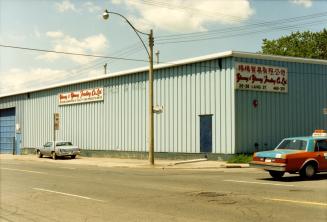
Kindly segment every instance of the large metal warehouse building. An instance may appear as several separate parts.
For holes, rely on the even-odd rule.
[[[155,152],[172,153],[202,153],[225,154],[245,153],[272,148],[284,137],[308,135],[318,128],[327,129],[327,60],[321,60],[265,55],[231,51],[155,66],[154,78],[154,104],[162,108],[162,112],[154,115],[155,131]],[[141,68],[76,82],[62,84],[36,90],[0,96],[0,144],[2,153],[12,152],[12,147],[18,144],[23,148],[31,148],[40,146],[53,138],[53,113],[60,113],[60,128],[57,133],[58,138],[71,141],[85,150],[94,150],[146,152],[147,130],[147,68]]]

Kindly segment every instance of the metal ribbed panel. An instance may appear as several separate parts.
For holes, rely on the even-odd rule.
[[[56,138],[69,140],[84,149],[101,150],[146,151],[147,119],[147,73],[135,73],[135,74],[105,79],[31,93],[29,98],[25,98],[21,101],[16,101],[18,97],[7,97],[1,99],[0,108],[16,107],[18,115],[24,118],[18,121],[25,123],[22,132],[24,136],[23,147],[36,147],[53,138],[52,126],[53,112],[60,112],[61,125]],[[154,91],[154,105],[163,105],[164,109],[163,113],[155,115],[155,152],[178,152],[199,153],[200,149],[199,115],[208,114],[213,114],[213,153],[234,153],[234,119],[233,62],[232,58],[226,58],[221,61],[215,60],[173,67],[169,67],[155,71]],[[91,88],[104,86],[104,101],[70,105],[58,106],[57,95],[61,93]]]
[[[23,129],[24,125],[24,113],[23,115],[24,110],[25,98],[28,96],[24,94],[25,95],[20,95],[9,97],[5,97],[0,99],[0,109],[4,109],[11,108],[15,107],[15,124],[19,124],[21,129]],[[24,141],[25,137],[22,133],[22,142]]]
[[[234,153],[237,146],[236,152],[252,152],[254,148],[254,142],[258,143],[260,149],[267,149],[277,144],[281,138],[291,136],[310,135],[315,128],[327,128],[327,115],[323,115],[323,108],[327,108],[327,70],[326,65],[305,64],[290,62],[282,62],[266,60],[238,58],[238,62],[288,67],[289,90],[287,94],[249,91],[234,91],[234,58],[225,58],[179,66],[163,68],[155,71],[154,91],[154,105],[163,105],[164,109],[163,113],[155,115],[155,152],[178,152],[199,153],[200,136],[199,115],[212,114],[213,126],[213,153]],[[52,120],[54,112],[59,112],[61,116],[61,127],[58,133],[58,138],[70,140],[84,149],[107,150],[146,151],[147,119],[147,94],[146,73],[137,73],[129,75],[122,76],[30,93],[30,99],[27,94],[0,98],[0,109],[16,107],[16,122],[21,125],[23,140],[23,147],[33,147],[42,145],[46,140],[52,140]],[[104,101],[70,105],[58,106],[57,95],[61,93],[85,89],[104,86]],[[252,103],[253,99],[260,101],[258,108],[253,108]]]
[[[213,153],[234,153],[234,129],[233,125],[234,119],[234,113],[233,72],[232,59],[222,59],[222,68],[220,69],[218,60],[198,63],[174,68],[170,68],[159,70],[155,80],[155,104],[164,106],[164,112],[155,116],[155,150],[162,152],[178,152],[199,153],[200,136],[199,115],[213,114]]]
[[[272,61],[253,59],[246,59],[235,59],[239,62],[270,65],[288,68],[288,93],[254,92],[256,91],[236,91],[236,151],[239,152],[254,152],[254,143],[259,143],[259,150],[272,149],[283,138],[287,137],[311,135],[314,129],[322,128],[327,130],[327,115],[323,115],[323,108],[327,106],[327,65],[321,65]],[[255,99],[259,100],[259,104],[257,108],[252,107],[252,101]]]

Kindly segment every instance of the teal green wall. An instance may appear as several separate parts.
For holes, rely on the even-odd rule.
[[[255,91],[243,91],[237,90],[235,99],[236,107],[236,152],[254,152],[254,143],[259,143],[259,150],[264,150],[274,148],[282,138],[289,137],[311,135],[314,129],[327,129],[327,115],[323,115],[323,108],[327,108],[327,65],[304,64],[300,63],[275,61],[241,58],[235,58],[237,62],[269,65],[288,68],[288,93],[257,92]],[[257,109],[253,107],[252,102],[254,99],[258,100],[258,104]]]

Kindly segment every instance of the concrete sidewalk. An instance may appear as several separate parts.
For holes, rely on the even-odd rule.
[[[150,165],[148,160],[132,159],[107,158],[91,157],[87,157],[77,156],[76,159],[62,158],[55,160],[46,157],[42,158],[37,158],[36,155],[18,155],[4,154],[0,154],[0,165],[2,160],[14,160],[29,161],[48,162],[60,164],[85,165],[104,167],[115,167],[138,168],[161,168],[170,169],[168,168],[177,169],[207,169],[230,168],[246,168],[250,166],[247,164],[229,164],[224,161],[209,161],[206,159],[199,159],[183,161],[177,160],[155,160],[155,165],[153,166]]]

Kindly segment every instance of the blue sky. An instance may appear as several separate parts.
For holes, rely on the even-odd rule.
[[[290,34],[293,31],[319,31],[326,27],[327,22],[327,0],[179,0],[60,0],[0,0],[0,44],[42,49],[101,55],[147,60],[147,55],[141,43],[131,28],[119,17],[112,15],[106,22],[100,17],[105,8],[125,15],[139,30],[146,32],[153,28],[155,39],[155,51],[160,50],[160,62],[166,62],[230,50],[253,52],[259,52],[263,38],[271,39]],[[97,59],[93,58],[27,51],[0,47],[0,94],[7,94],[85,78],[100,76],[104,74],[103,64],[108,63],[109,74],[116,71],[139,67],[147,66],[147,62],[138,62],[119,60]],[[298,18],[288,22],[282,21],[264,25],[257,25],[263,22],[305,16],[312,15],[304,18]],[[325,11],[326,15],[316,15]],[[145,35],[144,42],[148,43]],[[182,35],[187,33],[192,35]]]

